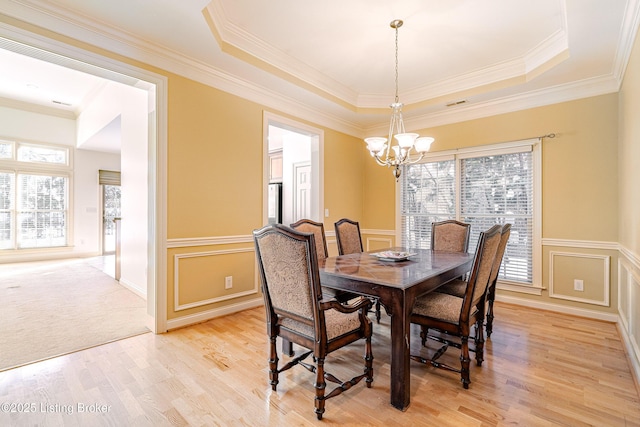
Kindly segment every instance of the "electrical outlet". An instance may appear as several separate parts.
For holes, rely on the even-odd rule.
[[[325,209],[325,217],[329,217],[329,209]]]
[[[228,276],[226,277],[225,278],[225,289],[231,289],[233,286],[233,280],[232,276]]]
[[[575,279],[574,282],[574,290],[577,291],[584,291],[584,285],[583,280],[577,279]]]

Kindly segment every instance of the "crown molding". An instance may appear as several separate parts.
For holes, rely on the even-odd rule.
[[[426,128],[482,118],[539,107],[617,92],[620,84],[619,80],[611,76],[597,78],[541,90],[531,91],[527,93],[474,104],[469,104],[453,107],[451,110],[407,118],[405,118],[405,125],[409,130]]]
[[[54,28],[61,34],[191,79],[268,107],[286,114],[360,138],[368,134],[384,132],[388,126],[386,114],[379,125],[367,127],[320,109],[314,108],[305,103],[232,75],[227,72],[166,48],[135,38],[131,34],[104,25],[85,16],[80,16],[43,0],[9,0],[1,13],[44,28]],[[618,92],[640,20],[640,0],[628,0],[615,66],[610,75],[546,89],[533,91],[515,96],[474,104],[464,104],[443,112],[409,116],[405,115],[405,125],[410,129],[418,129],[470,120],[594,96]],[[0,33],[15,31],[24,35],[26,31],[0,23]],[[558,49],[558,39],[554,38],[547,43]],[[40,41],[40,47],[47,49],[47,43],[41,41],[42,37],[34,37]],[[531,63],[536,61],[532,52]],[[32,38],[33,34],[28,33],[27,39]],[[470,74],[466,78],[475,78]]]

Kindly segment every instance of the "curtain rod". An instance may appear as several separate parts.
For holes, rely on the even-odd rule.
[[[548,134],[536,137],[535,138],[543,139],[544,138],[549,138],[551,139],[556,137],[556,133],[550,133]]]

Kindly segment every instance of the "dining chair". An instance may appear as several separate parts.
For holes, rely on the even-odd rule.
[[[319,262],[329,257],[323,223],[318,222],[308,219],[301,219],[289,226],[295,230],[314,234],[315,240],[317,257]],[[355,298],[359,297],[359,295],[345,291],[341,291],[324,287],[322,289],[324,296],[332,297],[343,303],[345,303]]]
[[[431,250],[458,252],[468,252],[471,224],[465,223],[455,220],[443,220],[445,221],[434,222],[432,223],[431,232]]]
[[[351,220],[347,218],[344,218],[334,223],[335,232],[339,255],[343,255],[363,252],[362,240],[359,226],[359,222]],[[376,298],[375,303],[375,314],[377,323],[380,323],[381,317],[381,309],[379,301]]]
[[[493,311],[493,307],[495,298],[496,286],[501,264],[505,253],[507,244],[510,236],[511,224],[504,224],[502,230],[501,239],[492,271],[488,286],[487,295],[486,330],[487,338],[491,336],[494,316]]]
[[[426,344],[427,338],[432,338],[444,344],[431,358],[426,358],[419,355],[410,355],[412,360],[425,364],[430,364],[434,367],[460,373],[463,386],[466,390],[470,383],[469,367],[470,363],[469,348],[469,340],[471,327],[476,324],[476,333],[474,339],[477,366],[481,366],[483,360],[484,342],[482,323],[484,315],[484,301],[492,268],[501,236],[501,226],[495,225],[488,230],[480,234],[469,279],[466,283],[465,294],[463,298],[440,292],[431,292],[418,297],[415,302],[410,318],[411,322],[420,326],[423,348]],[[437,360],[451,347],[460,348],[460,370]],[[429,335],[429,329],[445,333],[445,338]],[[452,337],[457,337],[460,341],[453,341]]]
[[[363,252],[363,248],[360,230],[358,222],[345,218],[336,221],[334,225],[339,255],[342,255]]]
[[[489,281],[486,298],[487,303],[486,320],[486,332],[487,338],[491,336],[494,316],[493,313],[493,306],[495,298],[495,293],[497,280],[507,244],[510,236],[511,224],[503,224],[501,231],[501,237],[492,269]],[[441,292],[460,297],[464,296],[466,288],[466,282],[462,280],[453,280],[438,288],[436,292]]]
[[[279,374],[299,364],[315,374],[315,414],[320,421],[325,411],[325,401],[340,394],[364,379],[369,389],[373,380],[373,359],[371,343],[372,331],[371,321],[365,315],[372,302],[363,296],[348,306],[334,299],[329,300],[323,299],[320,283],[315,238],[313,234],[300,232],[280,224],[273,224],[253,231],[257,262],[266,311],[267,332],[269,337],[269,382],[274,392],[279,382]],[[344,382],[325,370],[325,359],[330,353],[361,339],[365,339],[364,372]],[[308,350],[280,368],[276,344],[277,337],[288,340]],[[339,384],[325,395],[326,381]],[[313,363],[303,361],[312,354]]]

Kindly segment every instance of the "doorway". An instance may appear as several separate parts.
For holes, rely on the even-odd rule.
[[[102,210],[103,214],[102,223],[102,255],[113,255],[116,251],[116,225],[115,220],[121,217],[121,185],[114,185],[102,184]]]
[[[303,218],[310,219],[321,223],[324,217],[323,168],[323,131],[286,118],[265,112],[264,117],[264,179],[263,192],[264,196],[263,211],[264,224],[268,223],[269,197],[268,189],[275,181],[282,184],[282,195],[281,199],[282,215],[281,223],[286,225]],[[278,165],[278,170],[274,170],[274,165]]]
[[[147,303],[148,327],[154,332],[166,332],[166,273],[161,269],[155,268],[165,257],[166,215],[166,170],[161,165],[165,164],[167,137],[166,133],[167,107],[167,77],[156,74],[46,37],[14,30],[10,27],[2,27],[0,31],[1,48],[64,67],[84,72],[146,92],[144,103],[145,128],[149,131],[144,140],[149,146],[143,150],[131,150],[121,153],[123,158],[129,158],[126,164],[143,165],[149,168],[131,193],[145,198],[137,197],[135,201],[141,208],[135,212],[145,222],[140,228],[147,231],[147,235],[134,247],[135,259],[131,259],[131,269],[137,269],[133,283],[140,283],[140,294],[146,294]],[[100,239],[99,244],[95,245],[96,251],[104,250],[103,242],[102,215],[99,215],[94,223],[95,231],[94,239]],[[97,212],[95,208],[86,208],[87,213]],[[74,204],[81,205],[81,200],[77,197]],[[129,192],[125,191],[120,193],[121,197]],[[130,227],[134,226],[135,221],[130,221]]]

